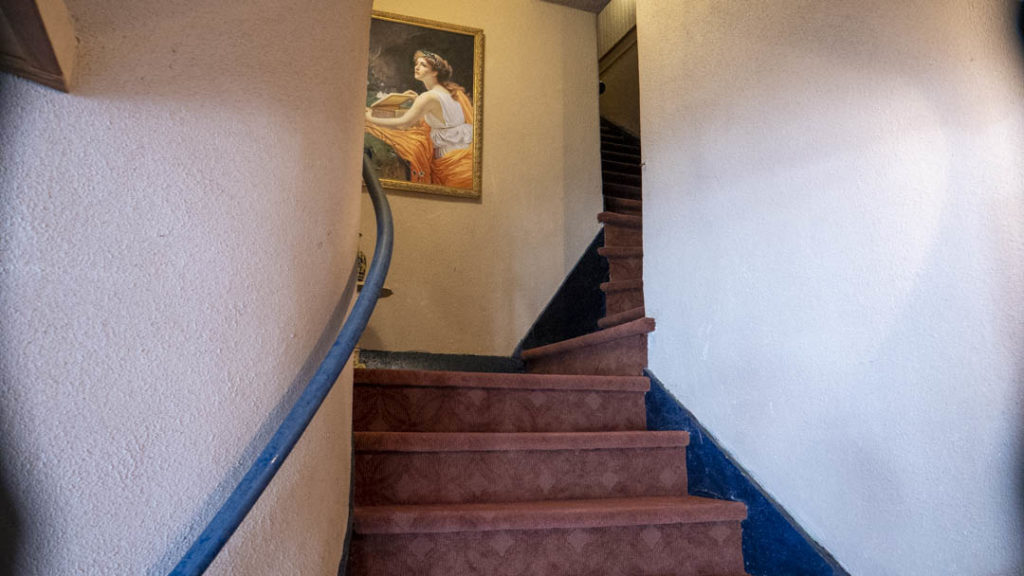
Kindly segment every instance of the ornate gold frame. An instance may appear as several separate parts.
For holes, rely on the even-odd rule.
[[[423,184],[391,179],[381,179],[382,185],[389,189],[430,194],[479,199],[482,194],[482,153],[483,131],[483,61],[484,39],[483,30],[469,27],[374,10],[371,18],[412,25],[460,34],[473,36],[473,97],[474,119],[473,152],[473,189],[456,188],[430,184]]]

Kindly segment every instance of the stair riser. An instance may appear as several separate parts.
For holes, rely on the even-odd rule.
[[[481,389],[357,385],[354,389],[353,414],[353,429],[359,431],[437,432],[529,432],[641,430],[647,428],[643,392],[629,392]]]
[[[643,259],[641,255],[637,257],[621,257],[607,258],[609,269],[609,279],[613,282],[638,279],[643,279]]]
[[[645,311],[642,306],[617,314],[608,314],[597,322],[600,329],[604,329],[615,326],[644,317]]]
[[[642,201],[642,192],[641,188],[637,187],[618,184],[607,182],[603,182],[603,193],[605,197],[616,197],[634,200]]]
[[[625,144],[617,142],[608,142],[602,141],[601,146],[601,150],[611,152],[635,155],[641,155],[641,148],[639,145],[631,144]]]
[[[639,154],[631,154],[619,152],[607,151],[602,151],[601,156],[602,160],[606,160],[631,164],[639,165],[642,161]]]
[[[576,374],[598,374],[640,376],[647,363],[647,342],[646,333],[624,338],[559,354],[553,354],[526,361],[527,370],[534,373],[551,374],[557,373]]]
[[[608,315],[621,313],[644,305],[643,292],[641,288],[636,290],[622,290],[605,294],[606,313]]]
[[[617,162],[604,159],[602,161],[602,170],[625,174],[630,174],[639,176],[641,173],[641,168],[638,164]]]
[[[609,247],[630,246],[642,246],[643,242],[643,237],[642,228],[621,226],[614,224],[604,223],[605,240],[604,245]]]
[[[639,201],[611,196],[604,196],[604,203],[605,211],[614,212],[622,214],[638,215],[642,215],[642,205]]]
[[[547,575],[574,576],[685,576],[739,574],[744,571],[741,549],[741,530],[739,521],[691,524],[676,524],[556,530],[534,530],[385,535],[360,535],[357,531],[352,538],[350,574],[354,576],[536,576]]]
[[[623,184],[634,186],[642,186],[642,177],[637,174],[626,174],[617,172],[603,171],[602,173],[603,181],[605,182]]]
[[[518,502],[534,500],[654,496],[678,496],[686,493],[685,447],[661,448],[579,450],[526,450],[479,452],[357,452],[355,459],[355,505],[429,504],[448,504],[478,502]]]
[[[632,136],[623,132],[619,129],[607,127],[601,127],[601,141],[618,141],[634,143],[636,139]]]
[[[602,145],[618,145],[635,147],[639,147],[640,143],[635,138],[629,137],[624,137],[616,135],[602,135],[601,141]]]

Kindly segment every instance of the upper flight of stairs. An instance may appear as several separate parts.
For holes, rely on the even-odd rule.
[[[643,294],[643,257],[641,165],[641,149],[636,139],[602,119],[601,134],[603,189],[605,210],[596,217],[604,228],[604,246],[597,252],[608,261],[609,280],[599,286],[605,295],[605,317],[598,322],[600,331],[541,347],[522,351],[522,358],[530,372],[560,373],[638,375],[647,365],[647,334],[654,330],[654,320],[645,317]]]
[[[688,496],[685,452],[689,439],[685,432],[647,432],[644,396],[651,383],[641,374],[647,362],[647,335],[655,329],[654,320],[644,316],[642,281],[642,235],[639,144],[613,127],[602,124],[605,211],[597,217],[605,225],[605,245],[599,253],[609,261],[610,279],[601,286],[606,295],[606,313],[597,332],[521,352],[529,374],[511,374],[394,370],[356,370],[353,404],[354,454],[354,522],[348,574],[355,576],[418,575],[472,576],[651,575],[737,576],[744,574],[740,524],[747,512],[742,503]]]

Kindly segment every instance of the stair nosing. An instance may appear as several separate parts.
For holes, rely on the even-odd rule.
[[[602,212],[598,214],[598,222],[605,224],[610,224],[623,227],[634,228],[642,228],[642,217],[635,215],[626,215],[613,212]]]
[[[607,328],[640,318],[645,317],[645,308],[643,305],[618,313],[606,316],[597,321],[600,328]]]
[[[625,162],[618,160],[606,159],[602,159],[602,170],[618,173],[618,169],[626,169],[632,171],[627,173],[631,175],[633,170],[640,171],[641,165],[640,163]],[[616,170],[609,170],[609,168],[616,168]]]
[[[634,207],[638,209],[642,209],[643,204],[642,200],[620,196],[611,195],[604,193],[603,195],[606,201],[611,200],[617,203],[623,203],[627,206]]]
[[[634,193],[638,195],[642,195],[642,185],[638,186],[619,182],[602,182],[602,190],[610,189],[614,190],[616,188],[625,188],[629,189],[629,193]],[[604,193],[607,194],[607,191]]]
[[[601,150],[602,160],[606,160],[605,155],[610,154],[619,156],[628,157],[628,163],[638,165],[642,165],[642,155],[628,152],[610,150]],[[620,160],[612,160],[615,161],[622,161]],[[612,158],[606,158],[610,160]]]
[[[600,288],[605,294],[632,290],[643,290],[643,279],[631,279],[629,280],[612,281],[601,283]]]
[[[578,337],[535,348],[521,351],[522,360],[530,360],[571,351],[587,347],[614,341],[620,339],[652,332],[655,328],[655,319],[646,317]]]
[[[617,258],[628,258],[643,257],[643,250],[642,246],[604,246],[597,249],[597,251],[600,256],[610,259]]]
[[[638,154],[642,149],[642,143],[638,144],[636,143],[620,142],[622,141],[617,142],[609,140],[601,140],[601,148],[610,147],[626,148],[632,150],[636,150]]]
[[[640,186],[642,186],[642,176],[643,175],[629,172],[623,172],[602,168],[602,175],[609,175],[615,177],[622,177],[631,180],[635,179],[639,179],[641,183]]]
[[[594,432],[412,432],[356,431],[354,435],[354,449],[358,452],[400,452],[404,453],[545,451],[618,450],[632,450],[662,448],[685,448],[689,442],[689,435],[682,431],[616,431]]]
[[[393,386],[398,387],[488,389],[563,391],[580,391],[642,393],[649,390],[650,382],[647,377],[632,376],[550,375],[546,374],[465,372],[451,371],[371,369],[355,369],[354,386]]]
[[[487,503],[412,505],[354,506],[354,530],[360,534],[398,534],[536,530],[598,528],[629,526],[731,522],[741,521],[747,517],[746,505],[741,502],[711,499],[694,496],[532,501],[511,503]]]

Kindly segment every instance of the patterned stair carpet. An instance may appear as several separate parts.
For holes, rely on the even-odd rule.
[[[689,437],[683,432],[646,432],[643,396],[649,385],[647,378],[626,376],[507,374],[374,370],[357,370],[354,409],[355,434],[354,527],[349,575],[543,575],[626,574],[725,575],[743,572],[740,522],[747,516],[743,504],[686,496],[685,452]]]

